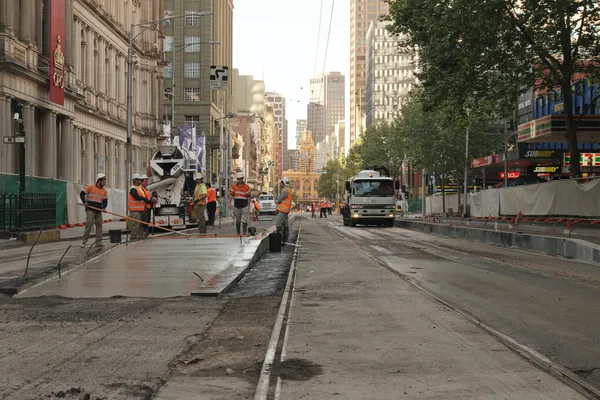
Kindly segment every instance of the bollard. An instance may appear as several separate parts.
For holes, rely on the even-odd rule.
[[[121,243],[122,239],[122,230],[118,229],[119,230],[109,230],[109,233],[110,243],[119,244]]]
[[[277,252],[281,252],[282,247],[281,243],[282,241],[281,234],[277,232],[272,232],[274,233],[269,234],[269,250],[274,253]]]

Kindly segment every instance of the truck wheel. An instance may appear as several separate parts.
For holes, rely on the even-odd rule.
[[[350,219],[349,224],[350,227],[356,227],[357,224],[355,223],[357,222],[352,219]]]
[[[387,220],[385,226],[388,227],[394,227],[394,220],[389,220],[388,222]]]

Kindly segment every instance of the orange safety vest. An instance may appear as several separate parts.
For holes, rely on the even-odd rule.
[[[235,199],[242,199],[247,200],[251,195],[251,191],[250,186],[244,183],[244,184],[240,186],[236,183],[232,187],[229,192],[230,196],[231,196]]]
[[[142,200],[135,200],[132,195],[128,192],[128,205],[129,211],[134,212],[141,212],[145,211],[145,207],[146,203]],[[145,197],[145,193],[142,187],[140,186],[131,186],[129,192],[131,188],[135,188],[141,197]]]
[[[290,213],[292,206],[292,192],[289,188],[288,190],[288,194],[286,198],[277,206],[277,211],[280,212],[288,214]]]
[[[86,200],[88,203],[92,202],[102,204],[104,200],[108,198],[106,189],[97,187],[94,183],[94,185],[89,185],[85,188],[86,196]]]
[[[147,189],[142,186],[139,187],[144,191],[145,198],[146,197],[149,201],[151,198],[151,194]],[[145,204],[145,208],[149,210],[150,209],[152,208],[152,204],[148,203],[149,204]]]
[[[254,208],[258,211],[260,211],[260,205],[258,201],[254,199],[253,202]]]
[[[216,189],[211,187],[207,189],[207,201],[210,202],[216,202],[217,196],[217,194]]]
[[[326,202],[321,202],[320,205],[321,208],[327,208],[327,206]]]

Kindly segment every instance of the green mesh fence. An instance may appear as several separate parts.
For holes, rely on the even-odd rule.
[[[56,225],[58,226],[66,223],[66,181],[62,181],[46,178],[31,177],[27,175],[25,183],[25,193],[48,194],[56,194]],[[14,194],[18,193],[18,175],[0,174],[0,193]]]

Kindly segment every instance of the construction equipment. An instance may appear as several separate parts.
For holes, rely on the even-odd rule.
[[[194,175],[197,171],[197,162],[195,153],[182,147],[176,146],[164,145],[159,147],[150,160],[151,175],[149,182],[148,189],[158,200],[154,208],[154,221],[156,226],[172,229],[190,228],[194,226],[195,218],[191,205],[195,186]]]

